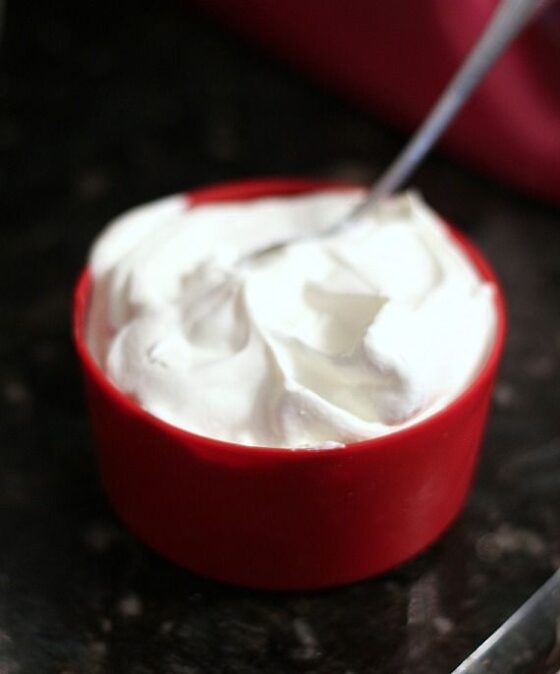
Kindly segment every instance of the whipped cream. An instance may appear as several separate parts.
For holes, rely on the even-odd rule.
[[[90,259],[93,288],[87,331],[88,346],[95,360],[116,386],[150,413],[173,425],[202,435],[250,445],[288,447],[330,447],[383,435],[410,425],[442,408],[470,383],[489,353],[495,333],[496,315],[492,286],[483,280],[449,234],[443,222],[414,193],[388,199],[350,228],[336,235],[298,242],[239,266],[237,259],[270,243],[325,228],[349,212],[362,194],[359,190],[344,190],[190,207],[184,196],[175,196],[132,210],[112,223],[95,243]]]

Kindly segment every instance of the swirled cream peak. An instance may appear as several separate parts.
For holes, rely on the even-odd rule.
[[[382,435],[404,427],[440,409],[468,385],[489,352],[496,326],[492,286],[482,281],[438,217],[416,195],[406,194],[386,201],[348,230],[333,236],[305,240],[258,258],[248,265],[236,265],[236,260],[253,250],[298,233],[312,233],[340,219],[360,197],[360,191],[341,191],[190,207],[184,197],[172,197],[135,209],[115,221],[101,234],[92,251],[93,292],[88,324],[88,343],[95,360],[117,387],[154,415],[178,427],[207,436],[245,444],[284,447],[329,447]]]

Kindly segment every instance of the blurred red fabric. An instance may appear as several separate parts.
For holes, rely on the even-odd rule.
[[[427,112],[481,31],[496,5],[496,0],[389,0],[196,0],[200,6],[257,41],[267,49],[315,75],[324,82],[367,106],[388,120],[406,129],[413,129]],[[544,198],[560,202],[560,4],[558,0],[548,4],[495,67],[453,124],[442,141],[445,149],[469,163],[503,180]]]

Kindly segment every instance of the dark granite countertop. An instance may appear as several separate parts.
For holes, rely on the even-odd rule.
[[[372,179],[400,147],[403,138],[366,114],[228,34],[178,0],[81,3],[12,0],[8,5],[1,55],[0,122],[2,212],[0,350],[0,674],[259,674],[443,674],[450,671],[560,565],[560,386],[560,244],[558,210],[510,191],[437,155],[428,160],[415,180],[430,202],[477,241],[500,272],[509,300],[510,332],[489,429],[472,496],[456,525],[428,552],[384,577],[325,592],[280,594],[249,591],[214,584],[167,563],[138,542],[115,519],[103,495],[96,472],[78,369],[70,340],[69,309],[72,285],[92,240],[107,220],[127,207],[195,185],[250,175],[295,174]]]

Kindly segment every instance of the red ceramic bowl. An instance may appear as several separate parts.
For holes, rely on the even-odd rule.
[[[296,450],[245,446],[204,437],[178,429],[154,417],[120,392],[107,378],[92,359],[85,342],[84,329],[90,291],[90,275],[86,268],[77,283],[74,308],[74,336],[83,371],[101,473],[108,495],[120,517],[138,537],[166,557],[195,572],[219,580],[250,587],[272,589],[311,589],[347,583],[385,571],[421,551],[443,532],[460,511],[470,484],[480,445],[505,332],[504,300],[493,271],[475,247],[454,229],[452,234],[484,278],[496,284],[497,332],[490,355],[472,384],[445,408],[423,421],[387,436],[328,450]],[[332,183],[294,179],[277,179],[226,184],[194,191],[188,195],[190,205],[229,200],[244,200],[262,196],[296,194],[321,189],[349,189]]]

